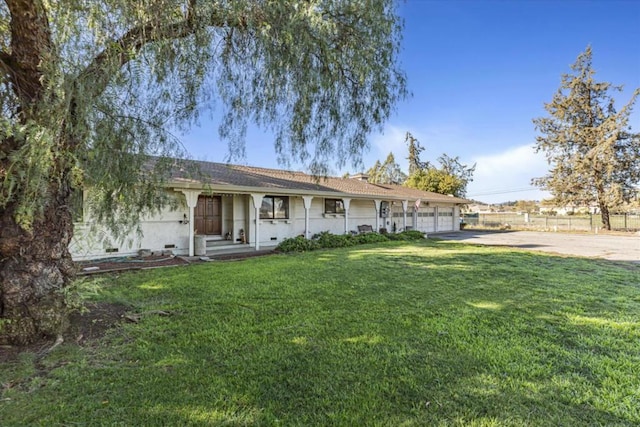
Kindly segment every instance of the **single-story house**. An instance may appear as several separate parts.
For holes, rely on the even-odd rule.
[[[374,184],[367,181],[366,175],[360,174],[346,178],[331,177],[321,178],[299,172],[196,161],[199,179],[190,178],[182,169],[176,169],[167,184],[166,188],[181,200],[181,207],[172,209],[168,208],[157,215],[141,219],[142,238],[133,236],[121,244],[110,238],[107,232],[99,233],[91,232],[87,222],[77,222],[71,248],[72,257],[77,260],[133,255],[143,248],[155,252],[168,250],[177,255],[207,255],[217,250],[243,247],[257,250],[275,246],[285,239],[301,235],[309,238],[322,231],[340,234],[369,230],[392,232],[413,229],[427,233],[459,231],[460,206],[470,202],[464,199],[393,185]]]

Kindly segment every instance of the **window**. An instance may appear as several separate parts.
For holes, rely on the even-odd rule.
[[[324,212],[327,213],[341,214],[345,213],[344,204],[342,200],[340,199],[325,199],[325,208]]]
[[[265,196],[262,200],[262,204],[260,210],[260,219],[289,219],[289,197],[269,196]]]

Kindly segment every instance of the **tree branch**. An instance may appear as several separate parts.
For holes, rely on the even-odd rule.
[[[41,97],[44,86],[42,79],[43,62],[51,60],[51,33],[45,8],[42,1],[5,0],[11,16],[11,55],[1,57],[5,66],[9,58],[9,64],[13,63],[11,76],[14,81],[14,89],[19,97],[28,103]]]
[[[77,81],[84,83],[92,83],[88,85],[83,85],[86,91],[87,87],[91,88],[94,96],[101,94],[107,86],[111,73],[117,70],[136,57],[137,53],[147,44],[160,41],[173,40],[184,38],[194,34],[198,26],[196,22],[195,7],[194,1],[192,0],[185,20],[159,27],[152,24],[146,24],[132,28],[118,39],[113,41],[100,53],[95,57],[79,75]],[[218,13],[214,13],[207,18],[206,26],[233,26],[221,18]]]

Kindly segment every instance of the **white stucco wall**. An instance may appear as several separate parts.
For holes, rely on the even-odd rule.
[[[74,223],[74,236],[70,245],[70,250],[74,259],[80,260],[127,256],[137,254],[140,249],[149,249],[153,251],[171,250],[175,254],[183,255],[188,254],[189,244],[189,225],[179,222],[184,220],[184,215],[189,213],[186,207],[181,206],[176,210],[165,209],[160,214],[147,217],[142,219],[140,226],[142,237],[137,236],[135,232],[122,241],[117,241],[104,227],[96,226],[92,231],[90,223]],[[116,248],[118,251],[107,252]]]
[[[175,255],[189,255],[189,230],[194,224],[184,224],[184,218],[189,216],[189,210],[184,202],[175,210],[166,209],[159,214],[141,219],[142,238],[134,235],[124,241],[119,242],[103,229],[98,228],[92,232],[88,223],[75,223],[75,234],[70,247],[74,259],[78,260],[128,256],[137,254],[140,249],[148,249],[155,252],[170,249]],[[256,212],[250,194],[222,194],[222,236],[231,230],[234,243],[240,243],[240,230],[244,230],[247,242],[255,247]],[[285,239],[305,234],[305,209],[302,196],[289,196],[289,219],[259,220],[259,237],[260,247],[274,247]],[[391,233],[395,222],[397,232],[403,229],[403,217],[402,202],[398,201],[393,202],[389,201],[391,214],[388,218],[377,218],[374,200],[352,198],[350,202],[346,232],[355,231],[359,225],[371,225],[374,229],[384,227]],[[407,208],[407,226],[415,228],[418,223],[418,230],[430,233],[437,231],[450,231],[459,230],[460,208],[451,204],[421,206],[420,212],[434,212],[432,217],[419,216],[413,217],[413,205],[410,201]],[[309,223],[310,235],[325,231],[335,234],[345,234],[345,214],[328,214],[324,212],[325,201],[324,197],[313,197],[309,214]],[[438,209],[449,212],[453,211],[452,216],[438,216]],[[106,252],[114,247],[118,252]],[[179,200],[185,198],[180,193]]]
[[[265,220],[259,220],[260,247],[275,246],[285,239],[305,234],[305,212],[303,198],[291,196],[289,200],[289,219]],[[325,231],[335,234],[345,234],[345,214],[324,214],[325,201],[324,197],[314,197],[312,201],[309,216],[309,227],[312,235]],[[376,212],[373,200],[352,199],[350,203],[346,232],[357,231],[357,226],[366,224],[376,228]],[[255,208],[251,202],[249,226],[250,232],[250,240],[252,244],[255,236]],[[394,219],[390,217],[386,219],[380,218],[378,222],[379,227],[386,227],[390,230]]]

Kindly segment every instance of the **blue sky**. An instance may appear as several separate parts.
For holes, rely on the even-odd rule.
[[[398,105],[397,110],[385,127],[384,133],[370,135],[370,150],[363,154],[364,164],[369,166],[393,152],[398,163],[406,169],[406,146],[403,139],[408,130],[424,145],[423,160],[435,161],[441,153],[459,157],[464,163],[477,165],[474,181],[468,188],[468,197],[492,203],[510,200],[545,198],[546,194],[530,186],[531,178],[544,175],[548,168],[543,155],[533,153],[536,133],[531,119],[546,115],[544,107],[559,87],[561,75],[570,71],[570,66],[587,45],[592,45],[596,79],[624,86],[625,91],[615,96],[619,107],[628,102],[634,89],[640,87],[640,1],[532,1],[431,1],[409,0],[398,7],[405,24],[401,66],[406,71],[412,96]],[[217,138],[217,122],[202,123],[182,138],[186,147],[195,159],[223,162],[227,152],[226,144]],[[246,165],[278,168],[271,136],[251,128],[247,140]],[[640,131],[640,105],[636,105],[631,124],[635,131]],[[355,170],[334,171],[339,174]]]

